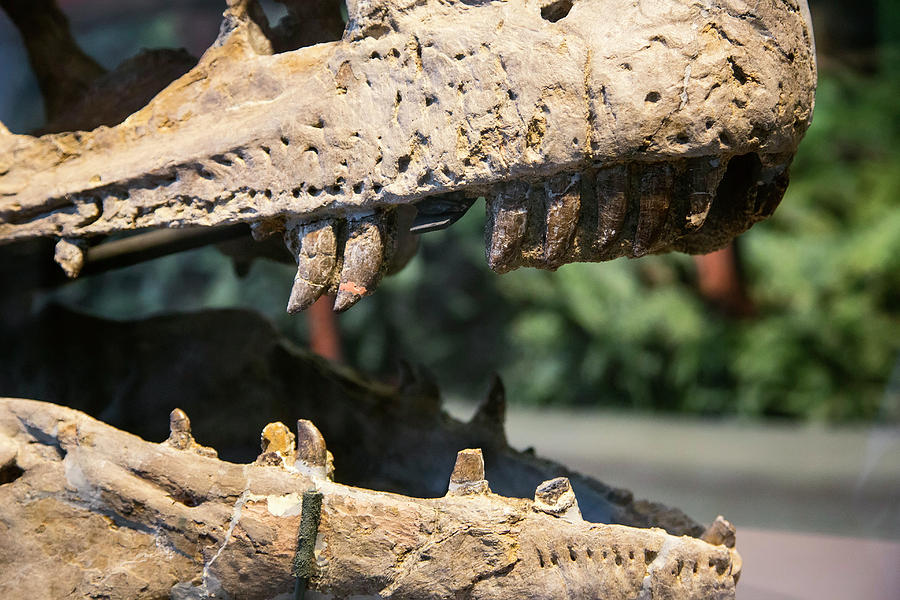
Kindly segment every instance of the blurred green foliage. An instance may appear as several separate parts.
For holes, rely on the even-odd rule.
[[[863,76],[835,67],[821,73],[815,119],[794,163],[787,196],[773,218],[753,228],[739,240],[749,293],[758,308],[756,317],[735,321],[709,308],[697,294],[693,260],[680,254],[598,264],[567,265],[554,273],[524,269],[500,277],[487,270],[483,254],[483,212],[479,205],[450,230],[424,236],[420,253],[402,273],[385,281],[376,293],[340,318],[348,363],[388,377],[402,358],[429,367],[447,394],[475,399],[485,391],[491,372],[502,373],[512,402],[620,407],[711,415],[779,416],[815,420],[898,419],[900,398],[887,387],[900,355],[900,80],[897,48],[882,48],[883,66],[877,76]],[[302,341],[306,335],[305,319],[283,313],[293,272],[289,266],[258,262],[245,280],[236,279],[226,258],[207,248],[82,281],[56,292],[54,298],[110,316],[132,317],[162,310],[190,310],[207,306],[246,305],[268,314],[288,335]]]

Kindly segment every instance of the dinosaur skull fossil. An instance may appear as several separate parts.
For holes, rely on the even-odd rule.
[[[221,35],[196,66],[118,126],[38,137],[11,134],[0,125],[0,243],[42,236],[59,237],[58,261],[77,275],[83,238],[135,229],[250,223],[257,237],[280,232],[299,263],[288,310],[302,310],[327,290],[337,293],[336,310],[346,309],[373,289],[390,262],[404,214],[462,214],[476,197],[487,198],[486,252],[490,266],[499,273],[527,265],[552,269],[573,261],[596,261],[670,251],[705,252],[719,247],[774,210],[786,189],[788,165],[811,118],[816,75],[811,32],[805,0],[356,0],[348,3],[349,21],[342,40],[276,54],[249,0],[229,0]]]

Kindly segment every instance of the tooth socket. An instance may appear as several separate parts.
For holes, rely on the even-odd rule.
[[[458,453],[456,461],[450,480],[448,488],[448,495],[464,495],[489,493],[490,491],[485,475],[483,456],[481,449],[465,449]]]
[[[328,219],[309,223],[294,223],[287,228],[285,234],[285,243],[296,259],[298,266],[291,292],[287,310],[293,314],[304,310],[313,304],[332,284],[337,262],[337,244],[336,223],[332,220]]]
[[[567,477],[559,477],[544,482],[537,487],[535,492],[534,505],[535,510],[568,520],[581,520],[581,515],[574,492]]]

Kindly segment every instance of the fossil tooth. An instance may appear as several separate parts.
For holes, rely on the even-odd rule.
[[[554,268],[563,264],[566,253],[570,249],[577,226],[580,212],[581,198],[581,175],[576,173],[559,175],[549,180],[546,185],[547,205],[544,253],[544,260],[547,266]]]
[[[521,250],[526,234],[528,211],[525,203],[528,190],[527,184],[520,182],[510,182],[499,186],[493,202],[487,202],[486,252],[488,264],[495,272],[502,273],[516,269],[521,258]]]
[[[285,230],[285,243],[296,258],[298,266],[287,307],[288,312],[294,314],[311,306],[331,285],[337,260],[337,240],[334,220],[327,219],[310,223],[296,223]]]
[[[456,462],[450,478],[448,489],[448,495],[464,495],[489,493],[490,489],[486,480],[482,450],[478,449],[465,449],[458,452]]]
[[[470,421],[471,424],[481,426],[498,435],[505,440],[505,434],[504,427],[506,411],[506,397],[504,385],[499,375],[494,374],[487,397],[479,407]]]
[[[568,478],[564,477],[559,477],[554,479],[543,482],[536,488],[534,501],[535,509],[573,522],[583,520],[578,505],[577,500]]]
[[[601,251],[606,250],[619,237],[624,225],[627,209],[627,194],[628,174],[627,167],[623,165],[616,165],[611,167],[600,169],[597,173],[595,182],[598,208],[598,245]]]
[[[304,419],[297,420],[297,460],[302,461],[309,466],[320,467],[324,467],[326,460],[326,453],[327,451],[324,438],[319,430],[311,421]]]
[[[720,514],[699,538],[713,545],[723,545],[729,548],[735,547],[736,539],[736,529],[733,524],[727,520]]]
[[[176,408],[171,411],[170,416],[170,435],[169,439],[172,446],[177,446],[181,445],[181,440],[185,439],[185,435],[192,440],[191,435],[191,426],[189,418],[183,410]]]
[[[170,414],[170,434],[165,444],[179,450],[189,450],[208,457],[216,457],[217,453],[214,449],[203,446],[197,443],[194,439],[192,433],[190,420],[185,412],[178,408],[174,408]]]
[[[663,232],[668,217],[673,179],[672,169],[670,165],[662,163],[649,165],[635,165],[635,184],[632,188],[639,194],[639,212],[633,247],[633,256],[638,257],[648,254],[653,251],[653,246]]]
[[[54,259],[60,266],[69,278],[73,279],[77,277],[84,266],[85,256],[83,248],[79,243],[64,239],[60,239],[55,246]]]
[[[295,436],[286,425],[280,422],[266,424],[261,434],[261,453],[256,462],[260,464],[283,465],[290,464],[296,455]]]
[[[385,264],[385,240],[382,231],[371,216],[348,223],[348,236],[343,253],[343,263],[334,308],[335,312],[342,312],[350,308],[365,296],[373,292],[382,274],[382,269]]]
[[[332,456],[326,447],[324,438],[319,430],[311,421],[300,418],[297,422],[296,453],[296,461],[295,466],[314,476],[332,478],[334,469]]]
[[[674,600],[734,600],[736,553],[724,546],[715,546],[691,536],[665,533],[653,512],[639,527],[558,518],[539,509],[532,501],[492,494],[425,499],[324,482],[301,472],[214,460],[158,447],[68,408],[33,401],[3,399],[0,404],[0,460],[15,454],[15,463],[40,473],[40,477],[21,476],[2,486],[5,527],[4,547],[24,551],[18,561],[0,561],[0,590],[9,598],[57,598],[61,580],[80,597],[153,598],[253,598],[288,597],[299,576],[317,596],[425,599],[476,598],[480,600],[598,598],[647,598]],[[55,582],[40,576],[49,561],[67,553],[75,552],[80,561],[61,560],[54,564]],[[125,568],[160,576],[134,582],[134,577],[103,577]],[[56,424],[65,424],[87,443],[80,447],[61,437]],[[48,442],[72,450],[64,456],[46,449]],[[34,511],[27,501],[39,496],[42,510]],[[397,550],[406,564],[394,568]],[[137,528],[155,533],[135,538]],[[71,539],[73,522],[82,539]],[[21,574],[35,574],[23,583]],[[86,561],[97,567],[85,571]]]
[[[719,515],[700,537],[704,541],[716,546],[724,546],[729,549],[729,553],[731,561],[731,567],[730,572],[736,584],[740,577],[742,569],[742,558],[736,548],[736,529],[733,524],[720,515]]]
[[[717,158],[713,159],[704,157],[688,161],[687,172],[684,179],[687,184],[686,199],[685,229],[690,232],[701,228],[705,222],[711,208],[719,184],[724,174],[725,170],[721,160]]]

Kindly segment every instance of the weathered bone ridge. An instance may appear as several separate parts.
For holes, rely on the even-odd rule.
[[[2,399],[0,405],[0,502],[4,534],[0,548],[0,592],[6,597],[71,597],[174,598],[235,597],[257,599],[282,597],[295,587],[292,569],[306,491],[318,490],[322,500],[309,586],[334,597],[549,599],[576,597],[714,599],[734,598],[737,558],[734,549],[689,537],[674,537],[661,530],[588,523],[572,513],[574,498],[567,480],[548,482],[536,491],[536,502],[494,495],[488,490],[421,499],[349,487],[280,462],[228,463],[176,441],[186,434],[184,412],[173,412],[170,442],[154,444],[113,428],[72,409],[29,400]],[[462,451],[450,482],[484,477],[479,451]],[[291,455],[290,437],[275,424],[264,431],[263,455],[276,449]],[[551,506],[569,505],[568,511],[547,510]],[[313,443],[316,456],[325,444]],[[310,433],[311,423],[299,428]]]
[[[719,247],[776,208],[786,187],[788,165],[811,118],[816,75],[810,26],[804,0],[644,0],[572,0],[351,2],[344,39],[272,55],[272,47],[286,47],[249,0],[231,1],[222,35],[193,68],[118,126],[36,137],[0,133],[0,243],[44,236],[72,239],[153,227],[206,227],[247,222],[261,234],[286,228],[299,270],[288,309],[302,310],[323,290],[337,291],[340,311],[370,292],[389,263],[398,231],[393,208],[399,205],[428,205],[451,195],[488,198],[487,254],[490,265],[500,272],[526,265],[552,269],[572,261],[595,261],[674,250],[705,252]],[[330,266],[331,240],[307,240],[311,228],[333,227],[335,266]],[[314,244],[328,247],[320,257]]]

